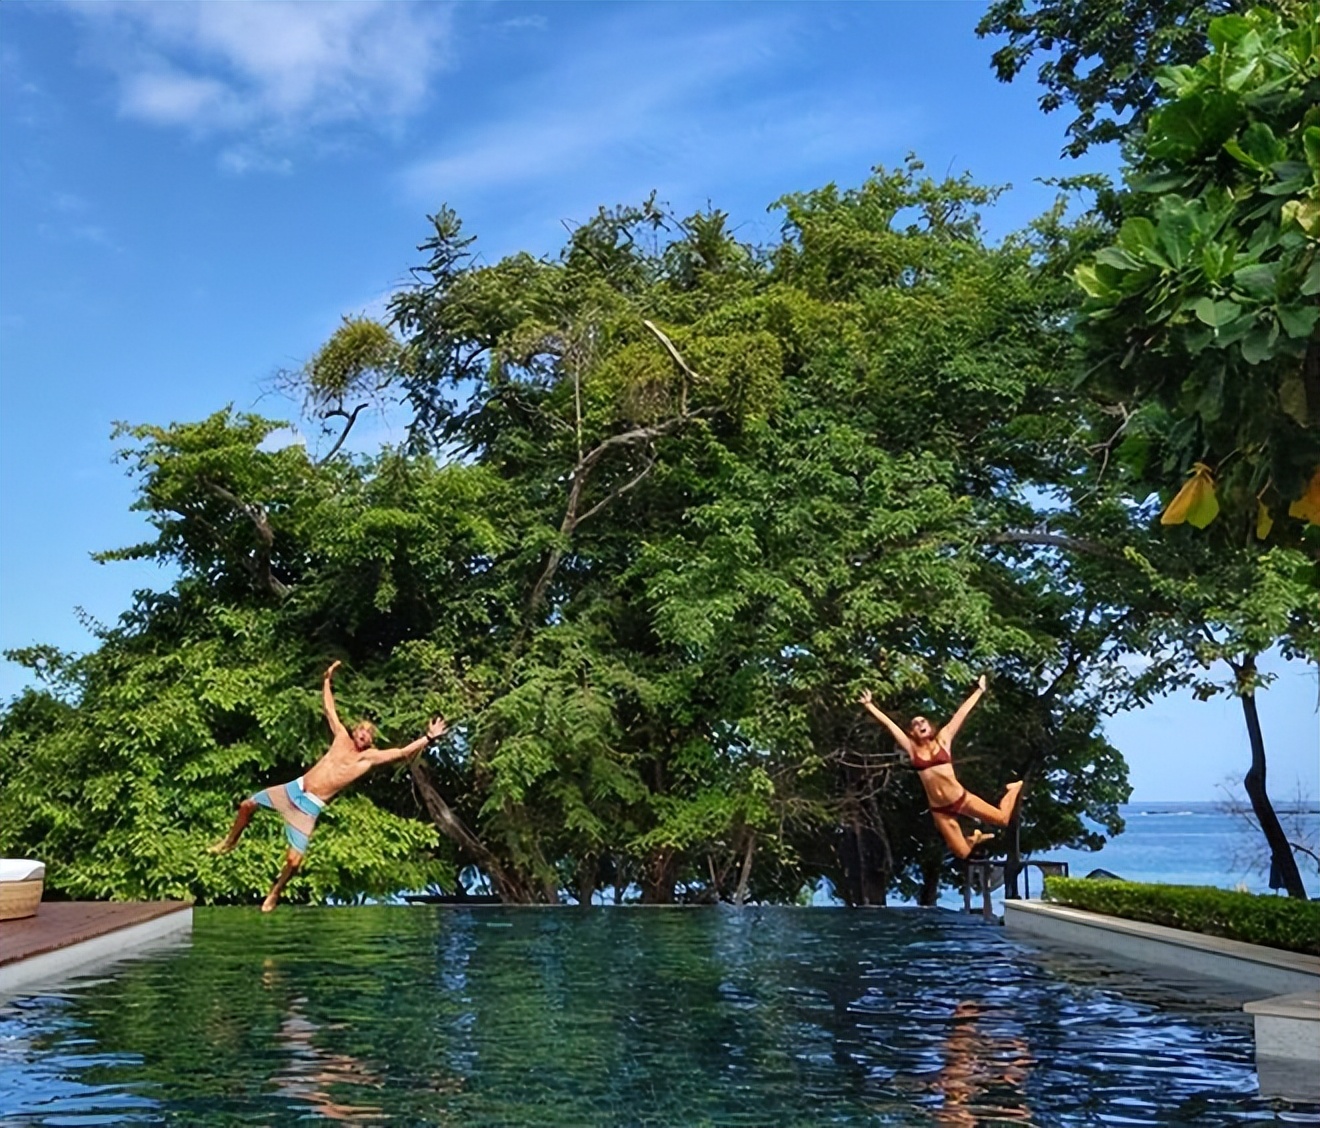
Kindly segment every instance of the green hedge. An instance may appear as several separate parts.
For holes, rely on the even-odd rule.
[[[1149,884],[1112,880],[1048,877],[1045,884],[1046,899],[1089,911],[1312,955],[1320,955],[1320,902],[1223,890],[1211,887]]]

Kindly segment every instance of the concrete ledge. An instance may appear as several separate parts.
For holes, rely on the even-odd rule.
[[[1301,1102],[1320,1102],[1320,1072],[1317,1068],[1315,1059],[1304,1060],[1293,1058],[1282,1059],[1263,1056],[1258,1050],[1256,1057],[1256,1072],[1261,1096]]]
[[[191,904],[181,904],[177,909],[143,922],[128,925],[67,945],[0,965],[0,996],[13,995],[39,982],[57,980],[79,970],[87,970],[93,965],[109,963],[128,957],[167,938],[179,936],[191,932],[193,914]]]
[[[1010,935],[1038,937],[1101,954],[1216,980],[1259,995],[1283,995],[1320,990],[1320,958],[1156,925],[1122,919],[1055,904],[1009,900],[1005,902],[1005,924]]]
[[[1254,1017],[1256,1052],[1258,1059],[1309,1062],[1317,1074],[1315,1089],[1320,1092],[1320,990],[1270,998],[1245,1004],[1243,1009]]]

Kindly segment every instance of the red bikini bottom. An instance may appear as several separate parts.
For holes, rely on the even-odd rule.
[[[949,804],[940,806],[930,806],[931,813],[936,814],[958,815],[962,812],[968,793],[964,790],[960,796],[953,802]]]

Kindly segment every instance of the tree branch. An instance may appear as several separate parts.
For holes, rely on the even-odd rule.
[[[456,844],[462,852],[484,868],[505,897],[515,900],[526,900],[519,883],[511,880],[492,851],[466,827],[444,800],[435,786],[421,757],[417,755],[409,763],[410,774],[424,805],[436,827]]]
[[[1009,531],[992,534],[979,538],[981,543],[992,545],[1015,544],[1063,548],[1088,555],[1117,560],[1123,559],[1122,555],[1097,542],[1062,534],[1057,534],[1027,530],[1019,531]]]
[[[323,418],[327,419],[336,416],[344,417],[346,421],[342,432],[328,453],[316,462],[315,466],[319,468],[330,461],[343,445],[360,412],[369,405],[365,402],[360,404],[350,413],[337,409],[324,413]]]
[[[257,579],[272,593],[280,598],[287,596],[292,589],[275,576],[271,569],[270,551],[274,542],[274,533],[269,523],[267,511],[259,504],[245,502],[226,488],[208,479],[202,478],[199,483],[215,496],[235,507],[251,520],[264,547],[257,549],[256,561],[248,561],[247,565]]]
[[[586,520],[635,487],[648,475],[655,465],[655,456],[651,453],[646,460],[646,464],[634,477],[624,484],[614,489],[595,505],[575,519],[572,525],[574,529]]]

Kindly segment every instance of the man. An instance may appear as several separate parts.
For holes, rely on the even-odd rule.
[[[212,854],[226,854],[234,848],[259,805],[278,811],[285,823],[285,835],[289,845],[286,863],[262,905],[263,913],[274,909],[285,886],[301,864],[317,819],[326,804],[340,791],[378,765],[410,757],[444,735],[447,727],[443,717],[433,717],[425,734],[402,748],[378,749],[374,747],[375,728],[369,721],[359,721],[350,732],[338,718],[332,688],[332,678],[341,663],[335,660],[323,677],[323,706],[333,737],[328,751],[299,780],[265,789],[242,801],[228,835],[209,849]]]

